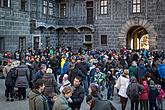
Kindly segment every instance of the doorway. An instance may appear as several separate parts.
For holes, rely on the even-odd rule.
[[[141,49],[149,49],[149,37],[148,33],[144,27],[140,26],[134,26],[128,31],[126,41],[126,46],[128,49],[132,49],[136,50]]]

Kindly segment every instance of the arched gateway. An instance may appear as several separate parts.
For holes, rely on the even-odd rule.
[[[138,19],[132,19],[134,20],[130,20],[125,23],[121,28],[121,29],[119,33],[119,48],[124,47],[125,47],[133,49],[139,49],[143,48],[150,49],[156,48],[157,41],[156,40],[157,34],[155,30],[154,31],[154,26],[146,20]]]

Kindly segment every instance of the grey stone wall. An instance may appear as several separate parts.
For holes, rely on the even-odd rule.
[[[127,33],[131,27],[136,26],[140,26],[144,27],[147,31],[149,35],[149,39],[150,47],[152,48],[165,49],[164,43],[165,39],[165,0],[141,0],[142,4],[141,13],[132,13],[132,0],[108,0],[108,14],[104,15],[100,15],[100,0],[94,0],[93,14],[94,22],[91,26],[87,24],[87,19],[86,0],[61,0],[60,2],[65,2],[67,6],[66,14],[67,16],[63,18],[59,17],[59,1],[55,0],[52,0],[54,4],[54,16],[47,16],[43,14],[43,5],[42,0],[28,0],[27,5],[27,11],[20,11],[20,0],[12,0],[11,8],[0,8],[0,37],[5,37],[5,49],[14,49],[18,48],[19,42],[19,37],[26,37],[26,45],[32,47],[33,45],[33,36],[39,35],[43,44],[42,46],[45,47],[45,38],[50,35],[50,46],[57,46],[58,42],[61,46],[78,47],[83,46],[83,39],[85,34],[92,34],[94,39],[93,46],[95,48],[108,48],[115,49],[126,45],[126,41]],[[108,35],[108,42],[107,46],[102,46],[100,43],[100,35]],[[39,25],[37,28],[35,24],[33,29],[30,24],[31,19],[35,21],[34,24],[40,23],[45,24],[45,30],[41,30]],[[94,31],[89,30],[88,28],[82,30],[78,27],[87,27],[90,26],[94,27]],[[52,29],[47,29],[51,26],[55,27]],[[60,35],[57,34],[60,29]],[[57,40],[59,36],[59,41]]]

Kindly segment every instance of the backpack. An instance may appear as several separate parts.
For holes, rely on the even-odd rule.
[[[134,101],[139,99],[139,94],[138,85],[136,84],[133,84],[129,85],[130,87],[129,86],[130,90],[129,96],[131,100],[135,100]]]

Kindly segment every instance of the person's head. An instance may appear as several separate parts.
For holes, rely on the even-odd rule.
[[[137,66],[137,65],[136,61],[133,61],[132,64],[132,66]]]
[[[40,68],[40,70],[45,72],[46,70],[46,65],[44,64],[42,64]]]
[[[71,86],[64,86],[63,90],[62,91],[62,92],[66,98],[70,98],[72,95],[73,91]]]
[[[97,85],[93,83],[91,83],[88,89],[89,94],[92,95],[96,95],[99,91],[99,89]]]
[[[66,74],[65,73],[63,77],[63,81],[69,80],[68,79],[68,75]]]
[[[80,86],[82,78],[80,76],[76,76],[74,79],[73,85],[75,86],[73,87],[77,87]]]
[[[47,68],[46,73],[52,73],[52,69],[51,68]]]
[[[86,98],[86,103],[89,105],[90,109],[94,107],[95,105],[95,101],[91,95],[88,95]]]
[[[40,92],[40,93],[44,91],[45,85],[43,80],[42,79],[38,79],[34,84],[34,88]]]
[[[128,69],[124,69],[124,75],[127,76],[129,75],[129,70]]]
[[[12,60],[10,58],[8,61],[8,65],[11,66],[12,62]]]

